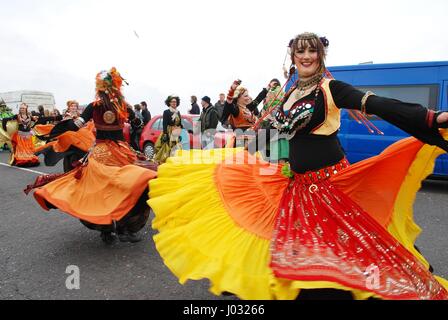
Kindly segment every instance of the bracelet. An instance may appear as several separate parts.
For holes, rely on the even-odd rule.
[[[361,101],[361,110],[362,114],[367,115],[366,108],[366,104],[367,100],[370,96],[375,95],[373,92],[369,91],[367,92],[366,92]]]
[[[226,99],[229,104],[232,103],[234,96],[234,90],[229,90],[228,94],[227,95]]]
[[[85,120],[81,117],[78,117],[74,122],[75,125],[79,128],[80,128],[85,124]]]
[[[435,111],[428,109],[426,118],[427,124],[429,128],[433,128],[437,123],[436,120],[438,116],[441,113],[436,113]]]

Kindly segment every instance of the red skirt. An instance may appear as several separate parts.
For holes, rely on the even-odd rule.
[[[336,282],[348,287],[374,292],[380,296],[395,299],[448,299],[448,293],[418,259],[393,238],[387,230],[331,182],[331,177],[348,166],[348,162],[344,160],[335,166],[304,174],[296,174],[286,190],[281,201],[275,226],[275,230],[271,247],[271,267],[276,277],[302,281],[327,281]]]

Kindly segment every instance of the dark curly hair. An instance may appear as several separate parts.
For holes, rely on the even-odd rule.
[[[166,100],[165,99],[165,103],[169,108],[170,104],[170,101],[174,99],[177,101],[177,106],[181,105],[180,104],[180,98],[178,96],[174,96],[174,95],[172,96],[168,96]]]

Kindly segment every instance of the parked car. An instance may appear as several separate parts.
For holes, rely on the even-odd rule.
[[[155,144],[163,129],[163,120],[162,115],[156,115],[151,120],[144,128],[140,138],[139,146],[141,150],[147,157],[152,158],[155,152]],[[182,123],[184,130],[188,131],[189,139],[189,143],[183,148],[187,150],[187,146],[192,149],[200,149],[201,145],[199,131],[200,133],[199,122],[199,115],[182,115]],[[217,133],[215,136],[215,147],[220,148],[224,148],[227,135],[227,131],[220,123],[217,128]],[[125,132],[125,136],[129,137],[129,124]]]

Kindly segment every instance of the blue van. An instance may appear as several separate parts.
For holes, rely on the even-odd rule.
[[[334,78],[348,83],[363,91],[371,91],[380,96],[388,97],[407,102],[418,103],[433,110],[439,110],[448,111],[448,60],[439,62],[402,63],[390,64],[368,64],[332,67],[328,68]],[[349,115],[347,111],[343,109],[339,138],[349,161],[353,163],[378,154],[391,144],[409,135],[396,127],[376,117],[369,118],[375,126],[384,132],[384,136],[369,133],[366,127],[358,123]],[[437,159],[434,175],[448,178],[448,155],[444,154]]]

